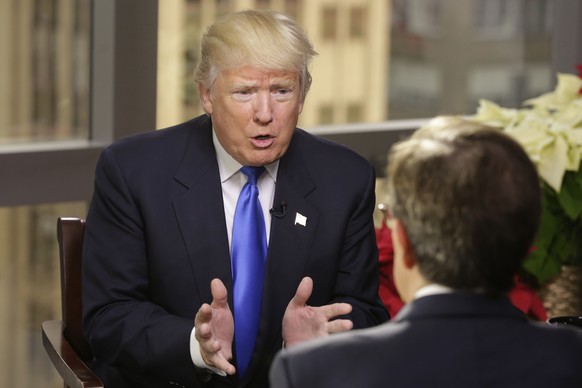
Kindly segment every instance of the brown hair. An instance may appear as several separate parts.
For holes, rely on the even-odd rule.
[[[479,290],[495,294],[507,292],[513,284],[513,278],[530,248],[539,224],[541,209],[541,192],[539,178],[534,165],[520,145],[510,137],[498,129],[455,117],[439,117],[414,133],[411,138],[395,145],[389,154],[388,175],[389,206],[393,216],[401,221],[414,248],[421,273],[430,281],[458,289]]]

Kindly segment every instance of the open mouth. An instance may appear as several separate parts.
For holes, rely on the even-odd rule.
[[[267,148],[271,146],[274,142],[275,138],[271,136],[267,135],[260,135],[252,138],[252,142],[256,147],[263,148]]]

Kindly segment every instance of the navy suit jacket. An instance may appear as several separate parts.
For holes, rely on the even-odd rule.
[[[544,323],[530,321],[505,298],[494,298],[468,293],[458,293],[422,297],[405,306],[391,322],[369,329],[343,333],[320,339],[280,352],[272,364],[271,385],[278,388],[351,388],[355,387],[378,388],[382,387],[399,388],[407,387],[424,388],[541,387],[582,387],[582,330],[552,327]]]
[[[350,316],[356,328],[373,326],[388,319],[387,312],[378,297],[378,261],[373,222],[375,176],[372,166],[363,158],[351,150],[296,129],[287,152],[280,161],[276,185],[274,203],[287,202],[285,217],[272,218],[259,332],[253,358],[243,381],[236,377],[221,377],[204,373],[193,366],[189,351],[189,339],[196,313],[202,304],[211,302],[210,281],[220,277],[229,292],[229,304],[232,308],[232,284],[229,248],[218,167],[212,140],[212,125],[209,117],[202,116],[171,128],[130,137],[107,148],[102,154],[96,170],[94,195],[87,217],[84,251],[83,292],[84,330],[95,356],[93,365],[105,380],[117,381],[114,386],[165,386],[210,387],[242,385],[256,387],[267,386],[270,362],[282,345],[281,322],[285,308],[293,296],[302,277],[312,276],[315,288],[308,304],[316,306],[336,302],[348,302],[354,307]],[[305,225],[295,222],[297,214],[306,217]]]

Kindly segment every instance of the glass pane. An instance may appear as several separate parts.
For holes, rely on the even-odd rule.
[[[473,114],[480,98],[487,98],[509,106],[517,106],[525,99],[551,90],[554,79],[551,69],[551,0],[409,0],[375,1],[345,0],[332,2],[299,0],[253,1],[256,7],[268,7],[291,14],[308,32],[319,54],[312,66],[313,82],[299,124],[304,127],[352,122],[356,117],[363,122],[377,122],[393,119],[429,117],[439,114]],[[158,127],[172,125],[202,113],[192,75],[198,57],[200,33],[221,13],[249,7],[249,0],[166,0],[160,3],[158,77]]]
[[[42,344],[40,326],[44,320],[61,319],[59,257],[56,236],[56,218],[69,216],[82,217],[86,215],[87,207],[86,203],[65,203],[47,205],[0,208],[0,287],[0,349],[0,387],[62,387],[62,381],[48,358]]]
[[[88,129],[89,105],[88,101],[89,69],[90,0],[7,0],[0,3],[0,46],[2,50],[0,57],[0,137],[0,144],[9,143],[59,140],[66,139],[85,139],[89,136]]]
[[[517,107],[526,99],[551,90],[555,78],[551,69],[551,0],[522,1],[518,0],[475,0],[469,1],[443,0],[393,0],[389,84],[389,115],[390,119],[421,117],[431,117],[438,114],[473,114],[480,99],[485,98],[495,101],[506,107]]]

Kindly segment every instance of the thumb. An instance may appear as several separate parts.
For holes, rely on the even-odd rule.
[[[301,281],[298,287],[295,295],[292,301],[293,304],[300,306],[306,305],[307,301],[311,295],[313,288],[313,280],[309,277],[304,277]]]
[[[216,278],[211,281],[211,293],[213,298],[212,305],[216,307],[223,307],[227,305],[227,292],[226,288],[221,280]]]

